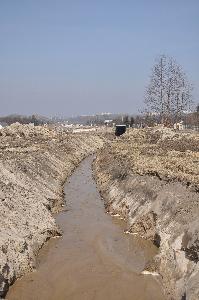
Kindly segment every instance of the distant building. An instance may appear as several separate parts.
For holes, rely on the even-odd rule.
[[[174,127],[174,130],[184,130],[185,128],[184,123],[183,125],[183,121],[178,122],[180,123],[175,123],[173,127]]]
[[[106,126],[110,126],[113,125],[113,120],[105,120],[104,123]]]

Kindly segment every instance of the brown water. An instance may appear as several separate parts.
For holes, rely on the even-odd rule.
[[[156,250],[152,244],[137,238],[124,234],[124,222],[112,217],[105,213],[104,207],[92,176],[91,165],[93,157],[90,157],[83,161],[66,183],[65,187],[67,210],[59,214],[56,218],[59,225],[63,231],[63,237],[56,239],[51,239],[43,248],[40,252],[36,271],[25,276],[19,280],[11,287],[7,297],[10,300],[80,300],[163,300],[164,298],[160,284],[154,276],[140,274],[146,263],[154,254]]]

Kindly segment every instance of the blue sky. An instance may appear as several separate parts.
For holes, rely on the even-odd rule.
[[[143,105],[144,92],[156,56],[164,53],[174,57],[187,73],[189,78],[194,84],[194,100],[199,103],[199,0],[169,0],[165,1],[157,0],[69,0],[0,0],[0,115],[12,113],[54,115],[65,115],[90,114],[98,112],[121,112],[136,113]]]

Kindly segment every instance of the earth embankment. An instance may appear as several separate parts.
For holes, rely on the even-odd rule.
[[[98,186],[104,199],[107,211],[121,214],[128,222],[129,232],[153,241],[160,251],[153,261],[147,267],[148,271],[156,271],[161,275],[166,293],[170,299],[185,300],[183,299],[195,300],[199,299],[199,193],[199,136],[195,133],[185,133],[175,132],[169,129],[158,128],[150,129],[131,130],[121,137],[116,139],[100,151],[94,164],[95,174]]]
[[[53,214],[61,209],[63,202],[63,184],[67,178],[83,158],[92,153],[103,146],[105,139],[102,135],[86,133],[78,134],[70,134],[59,132],[44,126],[38,126],[14,124],[10,126],[0,130],[0,298],[5,295],[9,287],[16,279],[34,268],[35,264],[35,258],[39,250],[45,242],[51,237],[60,235],[60,231],[55,222]]]

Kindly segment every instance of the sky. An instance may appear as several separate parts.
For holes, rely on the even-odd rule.
[[[199,0],[73,0],[0,0],[0,115],[13,114],[39,114],[49,116],[69,116],[107,112],[119,113],[124,112],[131,114],[139,112],[143,107],[144,94],[155,59],[158,55],[164,54],[174,57],[183,68],[194,87],[193,95],[195,102],[199,103]]]

